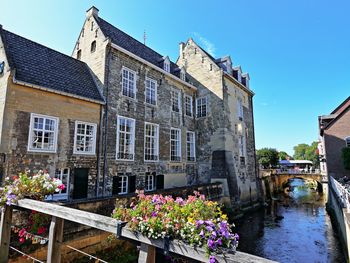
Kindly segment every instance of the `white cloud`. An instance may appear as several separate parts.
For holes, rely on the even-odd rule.
[[[196,32],[194,32],[194,36],[199,39],[200,43],[208,53],[214,57],[215,57],[216,48],[214,44],[210,41]]]

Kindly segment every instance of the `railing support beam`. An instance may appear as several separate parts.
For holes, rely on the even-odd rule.
[[[140,251],[139,254],[138,263],[155,263],[156,253],[156,247],[150,245],[144,244],[146,243],[141,243]]]
[[[63,234],[64,220],[61,218],[53,216],[51,221],[49,233],[49,239],[47,257],[47,263],[60,263],[61,261],[61,245],[63,238]]]
[[[0,263],[7,263],[8,261],[9,250],[10,244],[11,229],[12,219],[12,214],[13,210],[12,206],[5,206],[2,212],[1,212],[0,233]]]

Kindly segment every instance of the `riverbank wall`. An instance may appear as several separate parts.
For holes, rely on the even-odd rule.
[[[347,189],[346,189],[338,182],[334,178],[330,176],[329,181],[329,188],[327,206],[327,211],[330,215],[333,221],[340,238],[345,255],[348,263],[350,262],[350,201],[350,195]]]

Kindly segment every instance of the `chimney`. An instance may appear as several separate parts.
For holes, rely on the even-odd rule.
[[[94,6],[93,6],[87,10],[86,13],[86,17],[88,18],[92,16],[97,17],[98,17],[98,15],[99,9],[98,9]]]
[[[183,56],[183,52],[185,45],[185,43],[184,42],[180,42],[179,45],[179,56],[183,57],[181,56]]]

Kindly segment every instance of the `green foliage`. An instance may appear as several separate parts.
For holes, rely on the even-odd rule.
[[[258,150],[257,151],[257,157],[259,164],[263,166],[264,168],[268,168],[273,167],[277,165],[279,160],[279,154],[277,150],[272,148],[263,148]]]
[[[342,158],[344,166],[344,167],[346,170],[350,170],[350,147],[344,147],[342,150]]]
[[[286,160],[292,158],[286,153],[287,152],[281,151],[277,154],[279,154],[279,159],[282,160]]]
[[[318,143],[316,140],[309,145],[304,143],[302,144],[298,144],[298,145],[294,147],[294,153],[293,158],[299,160],[307,160],[312,161],[315,166],[318,166],[319,164],[318,156],[317,151]]]

